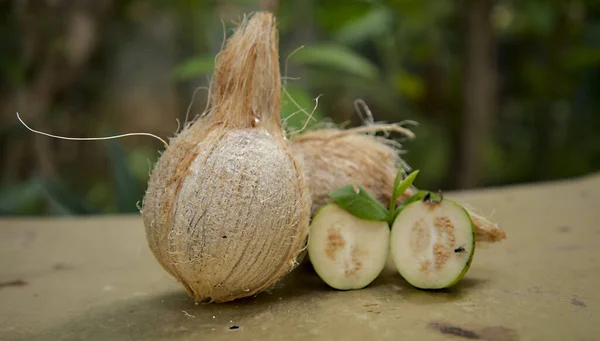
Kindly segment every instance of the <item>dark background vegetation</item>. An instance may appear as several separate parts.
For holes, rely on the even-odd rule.
[[[562,179],[600,170],[600,5],[599,1],[547,0],[430,0],[345,1],[321,0],[205,1],[197,0],[0,0],[0,163],[0,215],[86,214],[136,211],[136,202],[141,201],[150,169],[163,145],[147,136],[97,142],[79,142],[56,140],[29,132],[15,120],[17,110],[33,128],[65,136],[94,136],[131,132],[151,132],[168,139],[184,118],[195,88],[207,85],[215,54],[242,14],[260,9],[272,10],[278,18],[282,67],[289,54],[302,45],[306,47],[289,57],[287,91],[301,107],[311,110],[316,96],[322,94],[315,118],[353,125],[362,124],[352,104],[358,97],[368,104],[376,121],[396,122],[407,119],[419,121],[416,140],[405,144],[407,162],[422,171],[416,185],[424,188],[448,190]],[[192,106],[191,115],[201,113],[206,102],[206,90],[200,90]],[[286,117],[299,109],[285,96],[281,115]],[[298,113],[287,121],[290,129],[298,129],[307,119]]]

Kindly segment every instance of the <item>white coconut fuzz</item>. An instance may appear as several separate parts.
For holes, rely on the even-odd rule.
[[[439,289],[451,286],[460,280],[468,270],[474,253],[475,241],[471,218],[467,212],[459,205],[449,200],[444,200],[440,202],[428,202],[420,201],[410,204],[402,210],[393,223],[391,235],[391,252],[393,260],[398,270],[405,280],[415,287],[425,289]]]
[[[322,207],[315,216],[310,227],[308,246],[309,257],[316,272],[322,280],[335,289],[343,290],[360,289],[365,287],[375,280],[384,268],[388,255],[390,230],[387,222],[362,220],[352,215],[333,202]]]

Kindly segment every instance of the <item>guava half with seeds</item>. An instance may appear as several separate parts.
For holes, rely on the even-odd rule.
[[[432,200],[428,194],[424,199],[409,204],[400,211],[392,225],[390,246],[392,258],[401,276],[413,286],[423,289],[440,289],[452,286],[461,280],[470,267],[475,250],[475,236],[473,224],[470,216],[465,209],[453,201],[446,199]]]
[[[310,226],[308,242],[308,252],[310,260],[318,276],[331,287],[340,290],[360,289],[366,287],[377,278],[385,266],[389,251],[389,241],[390,231],[388,223],[384,221],[366,220],[358,218],[334,203],[330,203],[322,207],[315,215]]]

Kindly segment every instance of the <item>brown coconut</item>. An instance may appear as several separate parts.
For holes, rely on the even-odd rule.
[[[150,248],[160,264],[181,283],[196,301],[224,302],[252,295],[272,285],[297,264],[297,258],[304,250],[310,214],[310,202],[301,165],[291,153],[284,135],[279,116],[280,102],[280,79],[278,55],[278,39],[275,20],[270,13],[257,13],[241,23],[217,58],[211,89],[211,109],[184,128],[182,132],[172,139],[153,169],[144,200],[142,213]]]
[[[313,215],[322,206],[332,201],[329,193],[347,184],[358,184],[365,188],[372,196],[386,206],[390,203],[395,178],[399,167],[409,168],[401,158],[398,147],[392,140],[367,134],[377,132],[399,132],[412,138],[412,133],[398,124],[383,125],[376,124],[344,130],[335,128],[318,129],[305,132],[296,136],[294,140],[294,153],[304,161],[307,180],[312,197],[312,206],[311,211]],[[505,238],[505,232],[496,224],[470,211],[476,230],[476,241],[481,242],[497,242]],[[399,198],[400,203],[418,190],[414,187],[409,189]]]

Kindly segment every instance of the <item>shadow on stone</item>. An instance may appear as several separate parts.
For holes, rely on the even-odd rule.
[[[313,273],[297,269],[274,287],[257,295],[227,303],[217,304],[195,304],[183,289],[150,296],[136,297],[125,299],[102,306],[94,306],[63,324],[57,325],[34,334],[25,334],[15,339],[19,340],[79,340],[164,339],[176,339],[218,332],[234,332],[255,316],[259,316],[271,309],[277,310],[305,300],[304,296],[327,289],[321,286],[319,279]]]

